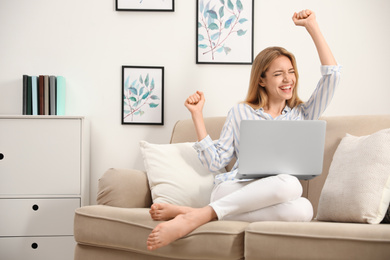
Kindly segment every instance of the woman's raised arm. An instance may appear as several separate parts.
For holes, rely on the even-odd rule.
[[[185,102],[185,105],[187,108],[191,113],[192,119],[194,123],[197,135],[199,141],[203,140],[208,134],[204,123],[203,112],[203,107],[205,102],[205,98],[203,92],[199,91],[197,91],[197,92],[187,98]]]
[[[295,25],[305,27],[308,32],[313,40],[316,47],[322,65],[338,65],[324,37],[320,30],[319,26],[317,22],[316,17],[314,12],[306,9],[298,13],[294,13],[293,18]]]

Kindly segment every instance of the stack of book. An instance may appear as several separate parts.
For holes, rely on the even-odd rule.
[[[65,78],[62,76],[51,76],[45,75],[33,76],[23,75],[23,115],[65,115]]]

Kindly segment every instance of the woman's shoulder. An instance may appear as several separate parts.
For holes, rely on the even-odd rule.
[[[243,119],[253,118],[253,116],[255,113],[255,111],[251,106],[244,102],[240,102],[240,103],[235,104],[229,111],[227,116],[228,120],[239,121]]]
[[[245,102],[242,102],[235,104],[230,110],[229,112],[240,113],[244,111],[249,112],[249,111],[253,111],[254,110],[250,105]]]

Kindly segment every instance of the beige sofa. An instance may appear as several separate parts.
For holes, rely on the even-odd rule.
[[[151,202],[151,198],[146,174],[140,170],[118,169],[109,169],[99,181],[98,205],[88,206],[77,209],[75,214],[74,231],[76,243],[75,260],[102,259],[118,260],[128,259],[268,259],[390,259],[390,224],[367,224],[322,222],[314,220],[308,223],[272,222],[261,222],[251,223],[232,221],[217,221],[205,224],[183,238],[167,246],[152,252],[146,250],[146,241],[149,234],[159,222],[151,219],[148,212]],[[359,116],[325,117],[327,124],[326,144],[323,171],[322,175],[309,181],[301,181],[304,191],[304,196],[312,202],[316,216],[320,195],[335,151],[341,139],[347,133],[359,136],[373,133],[381,129],[390,128],[390,115],[378,115],[376,116]],[[195,141],[196,137],[191,120],[181,120],[174,126],[171,143]],[[206,118],[206,125],[212,138],[217,139],[225,119],[224,117]]]

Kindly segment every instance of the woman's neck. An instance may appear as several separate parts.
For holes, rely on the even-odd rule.
[[[277,103],[279,104],[274,103],[270,103],[266,106],[263,108],[265,112],[269,114],[274,118],[275,118],[281,115],[284,108],[285,108],[286,104],[285,102],[281,103]]]

